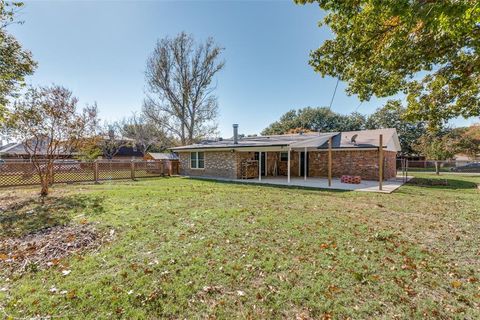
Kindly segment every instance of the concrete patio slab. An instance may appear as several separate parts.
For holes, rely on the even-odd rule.
[[[405,182],[401,175],[396,177],[396,178],[384,181],[382,190],[379,190],[378,181],[372,181],[364,180],[359,184],[351,184],[343,183],[337,178],[332,179],[332,185],[328,187],[328,179],[324,178],[308,178],[305,181],[304,178],[294,177],[291,178],[290,183],[288,183],[286,177],[264,177],[260,180],[256,179],[229,179],[210,177],[191,177],[189,178],[214,180],[239,183],[254,184],[270,185],[299,187],[310,188],[327,189],[353,191],[385,193],[391,193],[404,184]],[[414,177],[408,176],[407,181]]]

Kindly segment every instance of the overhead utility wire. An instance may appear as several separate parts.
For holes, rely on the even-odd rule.
[[[330,110],[333,103],[334,99],[337,89],[339,82],[339,78],[337,78],[337,82],[335,87],[330,103],[329,108]]]

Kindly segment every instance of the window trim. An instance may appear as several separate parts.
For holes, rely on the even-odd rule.
[[[280,152],[280,161],[285,162],[289,161],[288,160],[288,152]],[[286,156],[286,160],[282,160],[282,154],[285,154]]]
[[[197,170],[204,170],[205,168],[205,152],[201,151],[194,151],[190,152],[189,162],[190,164],[190,169]],[[201,167],[199,166],[200,160],[199,154],[203,154],[202,161],[203,159],[203,167]],[[195,165],[196,166],[192,166],[192,161]],[[195,155],[194,159],[193,157],[192,159],[192,155]]]

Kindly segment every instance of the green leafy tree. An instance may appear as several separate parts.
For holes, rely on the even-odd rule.
[[[406,108],[402,106],[401,102],[397,100],[389,100],[384,106],[378,109],[368,117],[365,126],[368,129],[395,128],[398,132],[403,154],[408,155],[416,154],[415,153],[413,146],[416,140],[426,133],[425,123],[421,121],[411,121],[405,120]]]
[[[92,162],[96,160],[103,155],[102,149],[100,147],[102,141],[100,136],[97,135],[90,137],[84,139],[80,142],[77,150],[77,154],[76,159],[87,162]]]
[[[435,165],[435,169],[437,176],[439,173],[439,161],[444,160],[449,160],[454,156],[455,152],[453,146],[451,137],[447,134],[443,135],[439,134],[427,133],[423,135],[414,143],[413,148],[417,153],[424,156],[429,160],[434,160]]]
[[[321,47],[311,53],[310,65],[323,76],[337,77],[348,84],[347,93],[358,95],[361,100],[369,100],[372,96],[386,97],[401,93],[406,93],[408,104],[406,114],[408,118],[428,122],[429,128],[435,130],[441,127],[447,120],[460,116],[467,118],[480,115],[480,58],[479,54],[480,42],[480,7],[477,0],[455,0],[435,1],[413,0],[396,0],[376,1],[370,0],[348,1],[324,0],[294,0],[301,4],[316,2],[327,14],[320,23],[330,28],[335,37],[324,42]]]
[[[451,147],[456,154],[462,154],[467,156],[471,159],[475,159],[480,153],[480,125],[472,125],[474,126],[467,127],[457,128],[451,131],[448,135],[451,141]]]
[[[332,111],[326,107],[320,107],[316,108],[309,107],[297,110],[291,110],[282,115],[279,120],[271,124],[261,132],[264,135],[283,134],[291,132],[306,131],[319,131],[323,132],[346,131],[350,131],[363,129],[365,122],[365,117],[358,113],[353,113],[349,115],[342,115]]]
[[[7,26],[13,23],[22,23],[15,19],[17,11],[23,6],[23,3],[0,0],[0,124],[5,120],[5,114],[7,110],[6,106],[9,97],[15,97],[18,89],[25,84],[25,77],[33,73],[36,66],[29,51],[23,49],[21,45],[12,35],[8,34],[6,30]]]

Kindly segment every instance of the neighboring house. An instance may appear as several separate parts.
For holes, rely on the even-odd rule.
[[[173,161],[177,161],[179,160],[178,156],[174,153],[161,153],[147,152],[145,156],[144,155],[144,160],[154,160],[158,161],[163,160]]]
[[[5,145],[0,146],[0,158],[5,158],[9,149],[18,144],[16,143],[8,143]]]
[[[30,159],[30,153],[26,151],[25,142],[20,142],[18,143],[10,143],[0,148],[0,158],[5,159]],[[40,158],[47,156],[48,141],[46,139],[39,142],[37,146],[36,156]],[[58,152],[58,156],[62,158],[70,158],[74,157],[75,153],[73,152],[68,152],[66,150]],[[32,139],[33,140],[28,140],[32,146],[34,145],[33,141],[36,141]]]
[[[30,154],[26,150],[23,142],[19,143],[10,143],[0,148],[0,157],[4,159],[30,159]],[[136,146],[131,143],[125,142],[123,146],[121,146],[115,154],[112,159],[115,160],[142,160],[144,156],[140,150]],[[38,149],[37,154],[38,157],[45,157],[46,155],[47,141],[41,141],[38,145]],[[74,158],[79,154],[76,152],[60,152],[59,156],[62,158]],[[103,155],[100,157],[103,159],[108,159]]]
[[[150,163],[154,162],[157,163],[162,163],[159,165],[163,166],[163,172],[167,172],[170,174],[168,175],[178,174],[179,166],[179,159],[177,155],[173,153],[161,153],[147,152],[145,156],[144,155],[144,160],[146,160]]]
[[[139,160],[143,159],[144,155],[142,153],[136,146],[128,145],[124,145],[119,148],[118,152],[114,155],[112,159],[115,160]],[[104,155],[102,159],[107,159]]]
[[[474,161],[479,161],[480,159],[480,154],[479,154],[474,157],[473,157],[469,155],[461,154],[457,154],[453,157],[455,161],[461,161],[465,162]]]
[[[178,154],[180,161],[180,174],[190,176],[212,177],[233,179],[252,178],[258,178],[259,173],[263,176],[285,176],[289,179],[293,177],[327,177],[328,171],[328,140],[332,138],[332,177],[339,177],[346,175],[355,175],[367,180],[377,180],[379,176],[379,137],[383,136],[384,172],[384,179],[396,178],[396,155],[401,149],[396,130],[392,129],[367,130],[347,132],[312,133],[238,138],[238,126],[234,124],[234,137],[230,139],[206,142],[174,148],[170,149]]]

